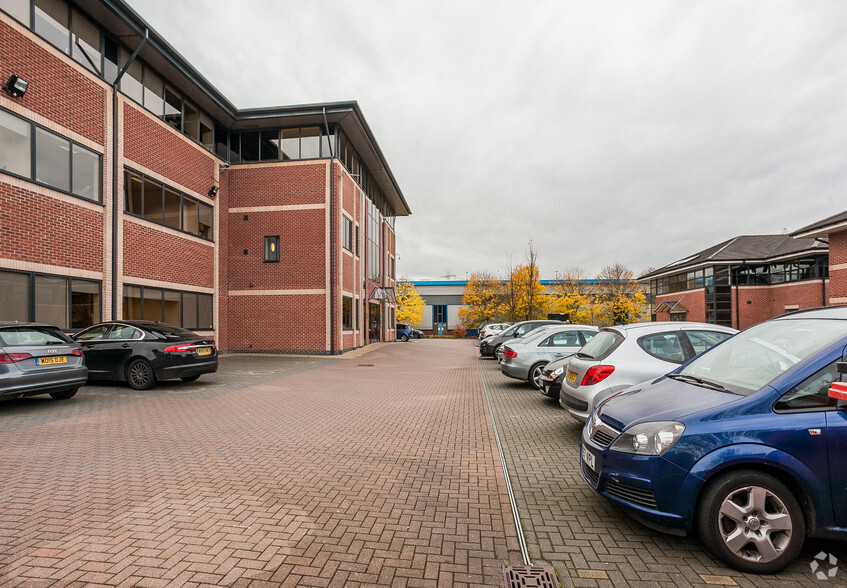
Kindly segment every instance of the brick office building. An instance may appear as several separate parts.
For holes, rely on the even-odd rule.
[[[829,248],[829,274],[830,278],[828,294],[828,305],[847,305],[847,211],[834,215],[795,231],[792,235],[798,239],[810,239],[827,240]]]
[[[644,275],[639,279],[648,280],[653,301],[652,320],[686,320],[712,323],[743,329],[789,311],[828,305],[829,276],[828,247],[827,241],[811,238],[794,238],[790,235],[754,235],[736,237]]]
[[[0,9],[0,83],[9,80],[0,96],[0,320],[38,320],[74,330],[112,317],[161,320],[215,336],[221,350],[334,353],[394,337],[395,218],[411,212],[356,102],[238,110],[121,0],[1,0]]]

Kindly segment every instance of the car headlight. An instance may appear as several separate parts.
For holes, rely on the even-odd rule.
[[[612,444],[610,449],[614,451],[639,455],[660,456],[666,451],[677,441],[686,428],[682,423],[670,421],[660,421],[639,424],[622,433]]]
[[[564,371],[564,366],[560,366],[551,372],[550,375],[555,378],[562,374]]]

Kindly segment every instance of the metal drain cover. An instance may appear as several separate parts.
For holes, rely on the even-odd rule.
[[[506,566],[504,569],[504,588],[558,588],[559,585],[553,568],[544,566]]]

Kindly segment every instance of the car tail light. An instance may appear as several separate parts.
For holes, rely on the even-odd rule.
[[[80,357],[84,355],[83,351],[80,349],[74,349],[71,351],[71,355]]]
[[[2,353],[4,354],[0,354],[0,364],[9,364],[18,362],[23,361],[27,359],[31,359],[32,355],[28,353],[14,353],[8,354]]]
[[[164,353],[178,353],[189,352],[193,351],[197,346],[193,344],[183,344],[181,345],[176,345],[165,347],[163,350]]]
[[[590,368],[586,373],[581,384],[583,386],[588,386],[596,384],[608,378],[614,371],[616,367],[609,365],[598,365]]]
[[[505,351],[504,349],[504,357],[507,358],[513,358],[517,357],[517,353],[514,351],[510,349],[506,349]]]

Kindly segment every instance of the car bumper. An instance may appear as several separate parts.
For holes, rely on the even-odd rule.
[[[696,500],[698,487],[691,484],[691,478],[686,471],[660,456],[640,456],[612,451],[606,447],[602,447],[588,438],[584,428],[580,456],[580,466],[583,477],[595,491],[622,506],[647,526],[666,532],[683,534],[692,527],[691,506]],[[593,468],[588,462],[593,462]]]
[[[562,408],[566,409],[569,415],[579,422],[585,422],[594,407],[594,398],[600,393],[610,389],[602,382],[592,386],[579,386],[575,388],[564,381],[561,386],[559,401]]]
[[[163,380],[196,376],[208,373],[216,372],[218,368],[218,360],[216,356],[213,359],[188,363],[176,363],[159,366],[155,371],[157,380]]]
[[[522,366],[517,366],[511,363],[507,359],[499,362],[499,365],[501,372],[508,377],[520,380],[527,380],[528,374],[528,369]]]
[[[62,371],[52,370],[48,373],[30,373],[16,374],[15,377],[0,378],[0,398],[7,399],[18,397],[66,391],[76,389],[86,384],[88,379],[88,369],[83,364]]]

